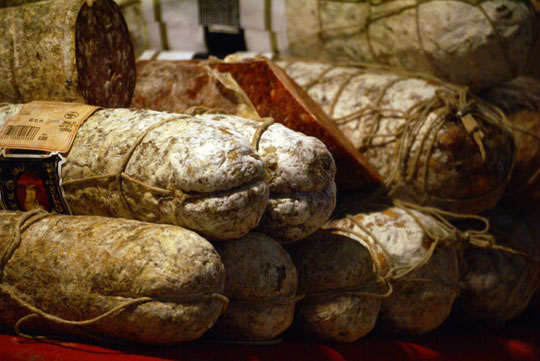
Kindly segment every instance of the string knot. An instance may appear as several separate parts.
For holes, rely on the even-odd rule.
[[[456,229],[456,232],[455,232],[459,242],[463,242],[468,243],[471,237],[470,233],[467,231],[463,232]]]
[[[472,113],[472,109],[473,110],[470,102],[469,102],[457,110],[456,115],[457,117],[462,118],[468,114]],[[478,129],[477,127],[476,129]]]

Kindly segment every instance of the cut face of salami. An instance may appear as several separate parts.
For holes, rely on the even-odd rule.
[[[130,102],[135,84],[135,69],[134,52],[124,19],[116,4],[111,1],[95,1],[90,7],[87,2],[83,4],[77,17],[76,28],[76,58],[79,86],[83,96],[88,103],[110,107],[127,107]]]

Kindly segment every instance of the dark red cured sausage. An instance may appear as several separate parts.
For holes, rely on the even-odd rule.
[[[210,69],[194,61],[139,60],[136,64],[137,76],[137,82],[132,100],[131,107],[182,113],[195,106],[203,106],[210,109],[219,109],[228,114],[240,115],[241,111],[239,107],[241,103],[234,92],[223,85],[212,73]]]

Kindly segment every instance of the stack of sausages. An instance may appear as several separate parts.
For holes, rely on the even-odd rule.
[[[537,16],[532,5],[501,0],[424,2],[388,1],[379,5],[308,0],[286,2],[291,59],[241,58],[198,60],[137,60],[121,9],[111,0],[58,0],[0,8],[0,23],[7,31],[0,41],[0,126],[22,111],[23,103],[38,101],[78,102],[101,106],[80,127],[59,171],[64,198],[73,215],[51,214],[21,201],[19,210],[3,210],[0,219],[0,323],[15,328],[19,334],[74,335],[111,341],[174,344],[202,337],[248,341],[270,341],[286,331],[319,339],[353,342],[375,329],[388,333],[419,334],[438,328],[450,315],[484,323],[503,323],[523,311],[540,284],[539,182],[538,177],[540,86],[531,69],[530,60],[538,50]],[[51,17],[49,22],[31,23],[29,19],[37,15]]]

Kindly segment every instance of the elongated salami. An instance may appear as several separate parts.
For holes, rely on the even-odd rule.
[[[44,212],[29,213],[0,211],[0,250],[1,254],[0,293],[0,323],[12,327],[20,320],[20,332],[38,334],[82,335],[114,341],[135,342],[149,344],[172,344],[195,339],[211,327],[226,307],[228,301],[223,295],[225,275],[219,256],[210,243],[195,233],[177,226],[149,224],[137,221],[90,216],[51,215]]]
[[[217,114],[205,114],[200,117],[226,124],[242,134],[247,139],[256,141],[256,149],[264,162],[270,188],[270,201],[261,221],[260,231],[273,237],[280,242],[294,241],[302,238],[313,232],[328,220],[335,206],[336,186],[334,179],[336,172],[336,166],[332,155],[324,144],[314,137],[309,137],[276,123],[266,125],[260,120],[254,107],[238,85],[229,83],[223,78],[231,75],[221,73],[201,63],[174,61],[137,61],[138,80],[132,105],[138,108],[147,108],[179,112],[190,111],[198,106],[219,112],[242,115],[258,119],[254,120]],[[280,118],[286,117],[284,112]]]
[[[288,31],[291,55],[310,59],[350,62],[368,61],[381,63],[416,71],[428,72],[444,80],[478,89],[505,82],[524,72],[529,64],[535,63],[532,53],[535,44],[540,39],[535,26],[539,19],[530,1],[496,0],[422,0],[395,0],[375,2],[358,1],[314,0],[287,0]]]
[[[127,107],[130,103],[135,83],[135,63],[133,49],[124,19],[117,5],[111,0],[77,0],[54,0],[0,9],[0,28],[5,30],[0,38],[0,100],[13,103],[28,102],[34,100],[51,100],[87,103],[107,107]]]
[[[250,233],[241,239],[225,242],[221,242],[215,246],[225,266],[226,273],[225,292],[230,301],[229,307],[214,327],[215,336],[226,339],[245,340],[269,340],[275,338],[288,328],[292,322],[295,308],[297,284],[298,283],[296,269],[289,255],[278,242],[269,237],[259,233]]]
[[[74,214],[96,215],[131,218],[152,222],[180,225],[198,232],[212,239],[228,239],[241,237],[258,224],[268,202],[268,185],[266,181],[263,161],[244,137],[226,125],[203,118],[145,110],[121,109],[103,109],[97,111],[81,125],[62,170],[63,185],[67,202]],[[21,105],[7,105],[0,108],[0,126],[20,109]]]
[[[495,108],[466,92],[465,88],[457,87],[428,76],[408,73],[380,66],[335,66],[329,63],[284,61],[279,63],[335,121],[343,132],[382,176],[390,193],[395,197],[411,199],[423,205],[430,205],[460,213],[477,213],[493,207],[502,195],[508,183],[515,158],[515,145],[502,113]]]
[[[459,293],[459,271],[457,237],[432,217],[426,214],[404,207],[365,204],[350,200],[339,205],[348,212],[345,217],[330,222],[328,226],[339,234],[368,246],[374,263],[383,277],[392,285],[392,293],[387,297],[381,299],[381,306],[376,327],[391,333],[419,334],[435,329],[447,318]]]

